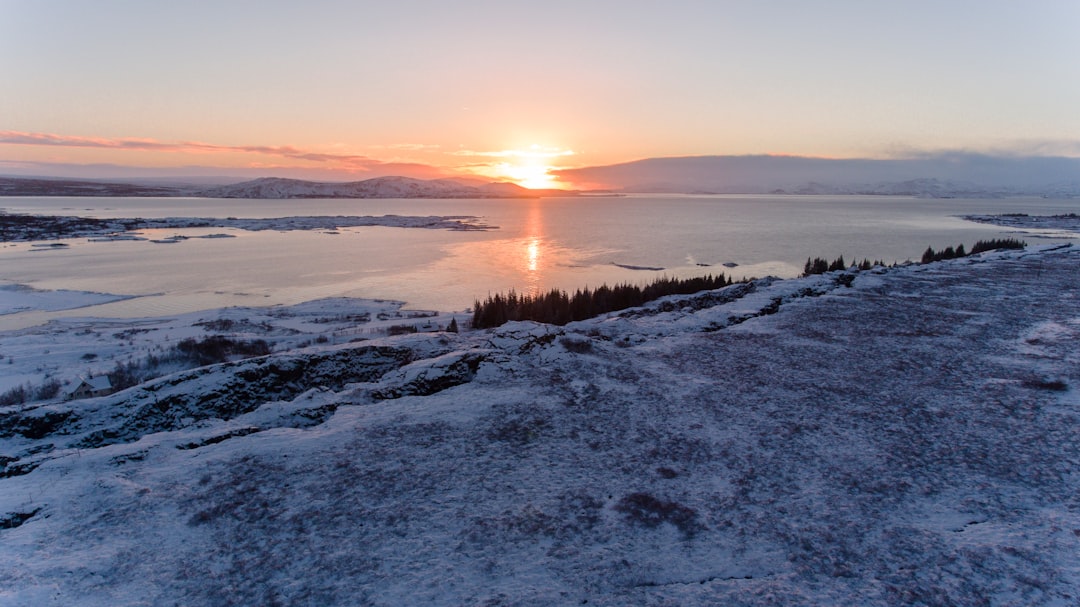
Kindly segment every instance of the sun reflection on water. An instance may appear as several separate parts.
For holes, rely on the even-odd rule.
[[[538,268],[538,262],[540,251],[541,241],[537,238],[532,238],[529,242],[527,248],[527,270],[531,272],[536,272]]]
[[[523,268],[526,280],[526,290],[529,295],[538,295],[541,288],[544,266],[543,251],[544,247],[542,211],[539,200],[532,200],[530,206],[523,232],[525,246],[524,253]]]

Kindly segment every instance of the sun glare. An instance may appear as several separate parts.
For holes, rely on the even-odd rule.
[[[544,189],[557,187],[553,177],[548,172],[552,167],[550,165],[528,164],[517,164],[503,163],[500,168],[501,173],[515,183],[523,187],[533,189]]]
[[[558,167],[551,162],[556,158],[574,155],[574,151],[537,145],[533,145],[526,149],[518,150],[508,150],[486,153],[485,155],[502,158],[502,162],[491,165],[490,169],[495,177],[507,180],[529,189],[547,189],[558,188],[562,186],[550,172]]]

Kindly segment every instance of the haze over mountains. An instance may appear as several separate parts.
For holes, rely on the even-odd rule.
[[[891,160],[867,159],[834,159],[777,155],[705,156],[653,158],[612,165],[553,171],[558,178],[588,188],[601,188],[630,192],[753,194],[774,193],[807,194],[861,194],[910,195],[928,197],[1034,195],[1058,197],[1080,196],[1080,159],[1065,157],[1014,157],[961,153],[952,153]]]
[[[268,198],[272,199],[287,198],[510,198],[531,196],[530,191],[523,187],[508,183],[486,183],[471,185],[450,179],[422,180],[403,177],[382,177],[362,181],[341,183],[323,183],[291,179],[265,178],[203,190],[202,196],[217,198]]]
[[[486,183],[482,181],[442,179],[424,180],[402,177],[381,177],[362,181],[334,183],[268,177],[238,183],[211,187],[189,184],[143,182],[139,183],[38,178],[0,178],[0,196],[179,196],[219,198],[276,199],[311,198],[523,198],[545,195],[546,190],[530,190],[511,183]]]
[[[574,195],[582,191],[596,190],[613,193],[888,195],[914,196],[928,198],[992,198],[1012,196],[1080,197],[1080,157],[996,156],[967,153],[948,153],[900,159],[835,159],[779,155],[703,156],[652,158],[605,166],[552,170],[551,174],[572,190],[537,190],[505,182],[492,183],[475,177],[420,179],[404,176],[384,176],[360,181],[336,182],[267,177],[234,183],[187,181],[176,178],[125,178],[113,181],[43,177],[0,177],[0,196],[188,196],[221,198],[511,198]]]

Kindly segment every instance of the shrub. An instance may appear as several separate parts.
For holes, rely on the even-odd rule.
[[[163,372],[162,367],[170,367],[174,370],[210,365],[238,358],[248,358],[267,355],[271,353],[270,345],[264,340],[260,339],[248,341],[234,340],[220,335],[216,335],[200,340],[189,338],[181,341],[167,352],[159,356],[152,354],[138,361],[118,362],[112,371],[107,374],[114,389],[120,390],[160,376]]]
[[[196,326],[202,326],[204,330],[208,331],[225,332],[231,331],[234,328],[235,322],[230,319],[221,318],[215,320],[196,323]]]
[[[567,336],[560,338],[559,342],[567,351],[580,354],[590,353],[593,349],[592,343],[589,340],[585,339]]]
[[[178,353],[201,366],[228,361],[231,356],[247,357],[262,356],[270,353],[270,348],[266,340],[238,341],[219,335],[215,335],[198,341],[192,338],[182,340],[175,348]]]
[[[693,536],[701,527],[695,510],[674,502],[664,501],[646,493],[633,493],[623,498],[614,506],[615,510],[623,513],[627,521],[651,528],[656,527],[663,523],[669,523],[675,526],[687,537]]]
[[[33,397],[34,400],[46,400],[54,398],[59,394],[61,387],[60,382],[54,378],[47,378],[35,391]]]
[[[26,403],[28,396],[27,389],[23,386],[17,386],[0,394],[0,406],[8,406]]]
[[[36,388],[29,384],[17,386],[6,391],[0,394],[0,406],[5,406],[18,405],[30,402],[52,399],[59,394],[61,387],[61,383],[54,378],[49,377],[41,384],[36,387]]]
[[[387,328],[387,333],[391,336],[407,334],[417,333],[418,329],[415,325],[392,325]]]

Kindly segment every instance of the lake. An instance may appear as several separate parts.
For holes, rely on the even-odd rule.
[[[286,304],[333,296],[402,300],[409,308],[451,311],[469,308],[476,299],[511,289],[529,293],[554,288],[570,290],[624,282],[645,283],[661,275],[681,277],[722,272],[737,278],[769,275],[798,276],[807,257],[883,260],[888,263],[919,259],[927,246],[942,247],[1006,236],[1006,229],[963,221],[957,215],[1006,213],[1053,214],[1078,212],[1080,201],[1035,199],[974,200],[847,196],[728,196],[636,195],[621,197],[554,198],[529,200],[337,200],[256,200],[169,198],[93,198],[13,197],[0,199],[0,207],[11,213],[58,214],[103,217],[282,217],[296,215],[471,215],[499,228],[484,232],[372,227],[345,228],[332,235],[324,231],[260,232],[215,228],[143,232],[148,238],[228,232],[237,238],[194,239],[166,245],[142,241],[91,242],[84,238],[65,240],[69,247],[44,250],[24,242],[0,245],[0,284],[24,284],[39,289],[68,289],[137,296],[123,301],[60,312],[29,311],[0,316],[0,329],[20,328],[64,316],[134,317],[167,315],[217,307]],[[1032,243],[1045,242],[1029,234],[1018,236]]]

